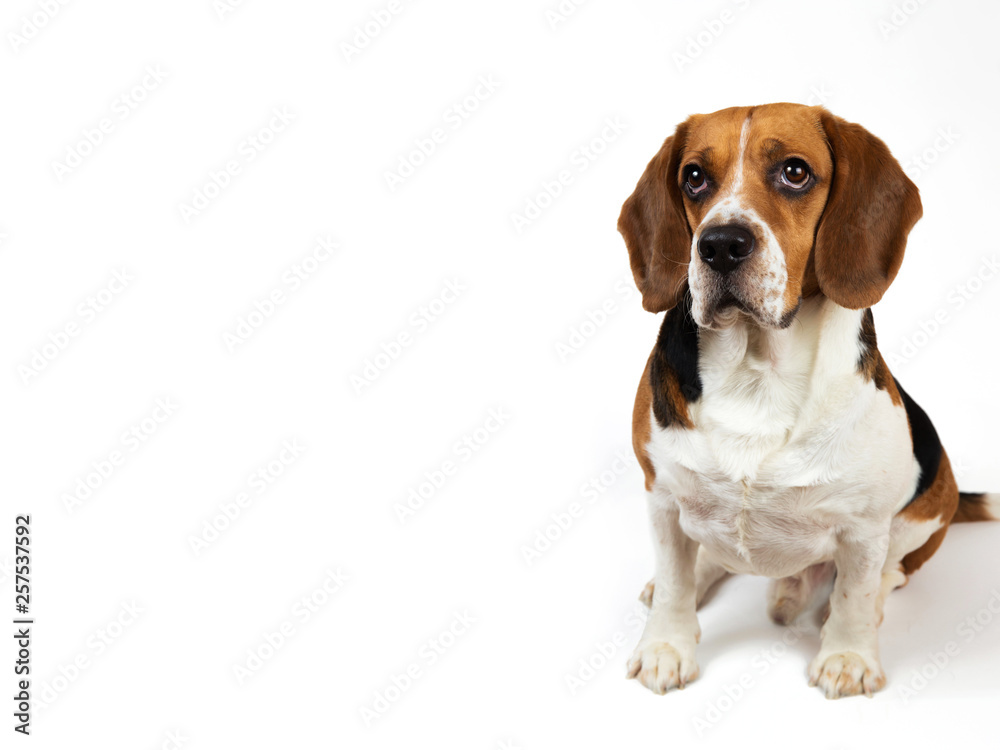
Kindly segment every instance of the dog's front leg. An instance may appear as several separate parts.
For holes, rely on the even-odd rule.
[[[835,585],[830,601],[830,614],[822,629],[820,651],[810,664],[809,673],[810,685],[822,687],[828,699],[865,693],[868,697],[885,686],[885,676],[879,660],[877,627],[879,622],[878,601],[881,589],[882,573],[888,548],[889,534],[887,528],[882,536],[843,539],[839,541],[834,560],[837,571]]]
[[[657,489],[648,494],[648,505],[654,540],[656,563],[654,579],[655,593],[642,636],[628,664],[628,678],[634,677],[655,693],[663,694],[673,687],[681,688],[698,676],[698,666],[695,660],[695,646],[701,636],[696,614],[695,562],[698,544],[683,533],[679,523],[679,510],[673,497]]]

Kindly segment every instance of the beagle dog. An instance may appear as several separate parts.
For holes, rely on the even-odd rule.
[[[876,636],[885,598],[937,550],[950,523],[999,517],[997,496],[961,495],[931,420],[893,377],[877,348],[871,306],[878,302],[900,269],[908,233],[923,212],[918,192],[881,139],[821,108],[784,103],[727,109],[686,119],[653,157],[621,211],[618,224],[645,310],[667,313],[639,384],[633,415],[633,447],[644,474],[655,549],[655,575],[641,597],[650,607],[644,631],[628,666],[628,675],[658,694],[682,687],[699,675],[694,650],[701,636],[695,609],[711,585],[729,572],[769,576],[768,611],[775,623],[789,624],[833,581],[819,652],[808,667],[809,681],[831,698],[876,692],[885,685]]]

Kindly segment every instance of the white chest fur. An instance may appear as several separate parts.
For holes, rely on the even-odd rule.
[[[688,406],[694,429],[673,426],[662,430],[653,417],[648,453],[657,474],[654,492],[663,503],[678,503],[683,531],[706,547],[731,571],[779,577],[793,574],[832,555],[837,535],[875,523],[888,525],[893,514],[912,494],[920,471],[912,455],[904,409],[894,406],[888,393],[863,380],[857,372],[861,311],[846,310],[824,299],[806,301],[789,329],[767,331],[741,322],[720,331],[700,330],[699,369],[703,388],[701,398]]]

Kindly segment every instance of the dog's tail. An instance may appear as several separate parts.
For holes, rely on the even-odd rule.
[[[1000,494],[990,493],[969,493],[961,492],[958,507],[951,523],[972,522],[995,520],[1000,520]]]

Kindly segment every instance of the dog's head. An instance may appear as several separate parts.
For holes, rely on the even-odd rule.
[[[900,268],[908,232],[923,213],[918,192],[883,142],[859,126],[832,115],[822,108],[786,103],[728,109],[688,118],[663,144],[623,206],[618,225],[628,247],[632,271],[646,310],[658,312],[672,308],[689,286],[695,323],[708,328],[726,326],[743,313],[763,327],[782,328],[791,324],[802,298],[821,293],[845,308],[860,309],[879,301]]]

